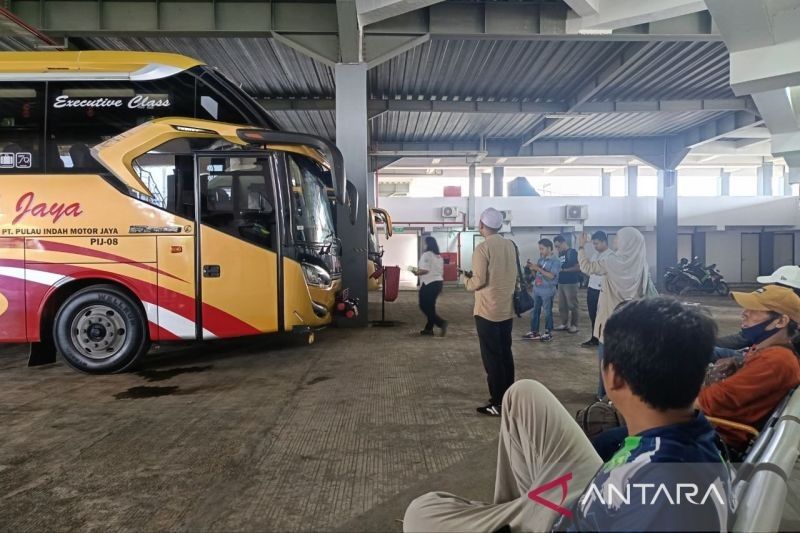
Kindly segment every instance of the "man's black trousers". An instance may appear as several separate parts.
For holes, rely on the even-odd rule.
[[[593,332],[597,315],[599,297],[601,291],[593,288],[587,288],[587,305],[592,327],[592,332]],[[592,338],[594,338],[594,334],[592,333]]]
[[[493,405],[501,405],[503,396],[506,391],[514,382],[514,362],[511,348],[512,342],[512,336],[513,318],[496,323],[475,315],[476,327],[479,339],[482,361],[487,374],[487,381]]]

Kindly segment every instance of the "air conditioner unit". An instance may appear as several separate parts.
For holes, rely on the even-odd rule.
[[[568,221],[585,221],[588,217],[588,206],[584,205],[566,205],[565,208],[565,219]]]
[[[442,218],[457,218],[459,215],[459,208],[456,206],[446,206],[442,207],[441,214]]]
[[[512,220],[512,211],[510,210],[500,210],[501,214],[503,215],[503,219],[504,223],[510,223]]]

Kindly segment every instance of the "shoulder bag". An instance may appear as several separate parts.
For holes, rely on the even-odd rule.
[[[511,241],[515,249],[517,272],[517,276],[513,298],[514,310],[515,314],[519,317],[534,307],[534,302],[533,298],[527,289],[524,279],[520,262],[519,252],[516,243]]]

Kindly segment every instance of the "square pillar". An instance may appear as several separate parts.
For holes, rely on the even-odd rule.
[[[763,162],[761,166],[757,170],[757,187],[759,196],[772,196],[773,162]]]
[[[367,207],[375,207],[377,200],[377,186],[378,174],[375,172],[370,172],[368,176],[367,185]]]
[[[504,178],[504,167],[493,167],[494,195],[496,197],[504,197],[504,188],[503,184]]]
[[[475,200],[476,190],[476,164],[472,163],[469,167],[468,192],[467,214],[468,228],[477,228],[477,217],[475,212],[476,204]]]
[[[611,197],[611,171],[605,171],[603,168],[601,171],[601,188],[603,197]]]
[[[720,196],[730,196],[730,172],[726,172],[724,169],[720,169],[719,188],[719,192]]]
[[[759,275],[764,276],[772,274],[776,267],[774,264],[774,238],[775,234],[772,232],[766,232],[762,231],[759,241]]]
[[[638,197],[638,165],[628,165],[625,170],[626,174],[627,186],[627,197]]]
[[[481,197],[491,197],[491,173],[485,172],[481,174]]]
[[[706,233],[701,231],[695,231],[691,237],[691,249],[692,257],[698,257],[705,265],[706,255]]]
[[[678,260],[678,217],[677,170],[658,170],[658,177],[657,216],[656,222],[657,238],[657,266],[655,283],[661,286],[663,275],[667,268],[675,265]]]
[[[336,142],[343,155],[347,179],[355,185],[359,199],[356,225],[351,225],[345,208],[337,209],[337,226],[342,245],[343,288],[348,289],[351,297],[359,298],[360,303],[359,315],[355,318],[337,321],[338,325],[349,327],[367,326],[368,322],[367,276],[368,222],[367,206],[370,196],[370,190],[374,191],[374,185],[369,185],[373,177],[368,167],[367,66],[364,62],[355,64],[336,64],[335,69],[336,97]]]

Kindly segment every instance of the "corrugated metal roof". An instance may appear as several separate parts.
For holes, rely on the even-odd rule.
[[[313,134],[325,137],[331,139],[335,139],[336,128],[335,127],[335,111],[323,110],[325,111],[309,111],[305,110],[301,111],[294,110],[292,111],[269,111],[270,116],[277,122],[281,129],[288,131],[293,131]]]
[[[425,141],[470,139],[482,136],[491,137],[513,137],[521,135],[532,127],[541,116],[536,114],[515,115],[509,114],[419,112],[386,112],[372,120],[372,138],[390,141]]]
[[[258,97],[291,95],[297,97],[331,97],[335,94],[334,75],[332,69],[303,55],[273,39],[251,37],[247,38],[175,37],[87,37],[73,40],[80,48],[114,50],[143,50],[179,53],[196,58],[218,68],[231,79],[239,83],[251,95]]]
[[[728,112],[716,112],[655,113],[610,113],[590,115],[561,119],[549,127],[543,138],[590,137],[650,136],[672,134],[720,117]]]
[[[620,53],[629,43],[590,41],[525,41],[503,40],[434,40],[419,46],[393,59],[370,70],[368,77],[371,98],[419,97],[443,99],[511,101],[531,99],[563,100],[576,93],[581,86],[601,69],[607,60]]]
[[[647,45],[647,50],[640,59],[624,69],[596,95],[595,100],[674,99],[727,98],[735,97],[729,85],[729,53],[722,42],[655,42]]]
[[[368,92],[371,98],[504,101],[571,100],[615,58],[626,52],[637,59],[625,63],[592,100],[730,98],[728,54],[722,42],[661,42],[637,43],[608,41],[434,40],[417,47],[369,71]],[[170,51],[195,57],[219,68],[253,96],[335,97],[334,70],[274,40],[254,37],[197,38],[183,37],[88,37],[72,41],[82,48]],[[527,133],[541,116],[533,114],[501,114],[389,111],[372,120],[372,140],[415,141],[457,140],[480,137],[514,137]],[[643,136],[674,133],[718,117],[725,113],[693,112],[689,113],[612,113],[560,120],[547,131],[546,137]],[[335,136],[335,113],[331,111],[275,111],[270,113],[284,129],[314,133],[331,138]],[[631,53],[643,46],[642,53]],[[9,40],[0,40],[0,47]]]
[[[21,36],[10,36],[6,35],[1,37],[0,38],[0,51],[29,51],[34,49],[33,39],[28,38]],[[0,29],[3,29],[1,25],[0,24]]]

